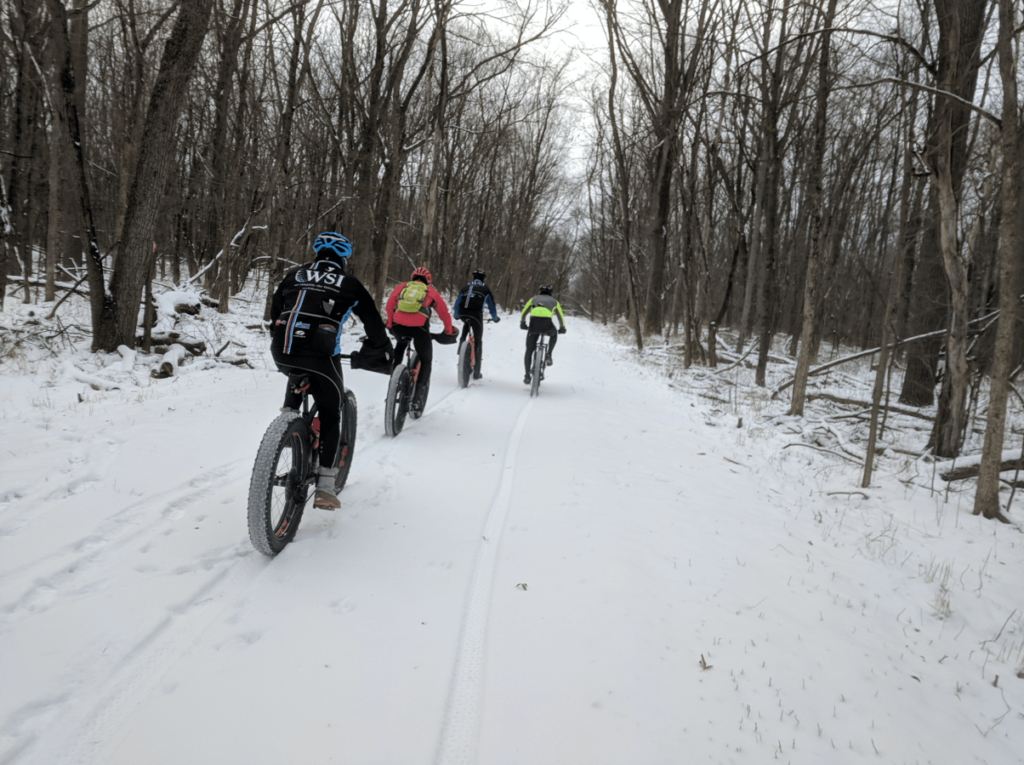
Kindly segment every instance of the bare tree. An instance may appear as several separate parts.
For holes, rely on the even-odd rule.
[[[1014,49],[1019,17],[1016,4],[1010,0],[999,0],[999,32],[997,45],[1003,95],[1002,100],[1001,144],[1002,150],[1001,185],[1002,213],[999,235],[999,301],[1000,313],[996,336],[989,399],[988,416],[973,513],[1006,521],[999,503],[999,476],[1005,432],[1007,398],[1009,393],[1013,343],[1018,325],[1020,282],[1020,250],[1024,204],[1021,200],[1022,160],[1024,131],[1019,122],[1019,102],[1017,84],[1017,56]]]
[[[831,90],[830,54],[831,30],[836,11],[837,0],[829,0],[823,21],[823,29],[818,74],[817,99],[814,126],[810,184],[811,188],[810,215],[811,239],[805,281],[803,324],[790,410],[791,415],[802,415],[806,390],[807,374],[810,369],[813,326],[817,311],[819,274],[823,240],[822,205],[823,199],[822,178],[825,155],[826,125],[828,101]]]

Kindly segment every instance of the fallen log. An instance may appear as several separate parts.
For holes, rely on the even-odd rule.
[[[151,372],[151,376],[155,379],[167,379],[165,378],[176,376],[180,362],[186,357],[186,349],[181,344],[174,344],[170,348],[164,355],[163,359],[159,367]]]
[[[164,353],[171,345],[178,344],[182,346],[191,354],[197,356],[205,354],[207,347],[205,341],[194,339],[183,338],[178,332],[171,331],[164,333],[155,333],[151,338],[151,343],[156,346],[160,347],[164,347]],[[136,338],[136,344],[141,345],[143,339],[141,336]]]
[[[978,476],[980,471],[980,463],[975,463],[953,468],[939,474],[942,479],[948,482],[967,479]],[[999,469],[1001,472],[1013,470],[1024,469],[1024,459],[1018,458],[1001,461]]]

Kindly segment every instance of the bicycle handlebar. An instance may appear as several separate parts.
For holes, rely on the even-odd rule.
[[[474,320],[476,320],[475,317],[469,317],[461,316],[456,319],[464,322]],[[481,320],[486,323],[495,323],[499,320],[493,319],[488,317]]]

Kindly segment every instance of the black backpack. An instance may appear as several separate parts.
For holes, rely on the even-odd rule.
[[[470,283],[467,287],[467,291],[463,303],[464,310],[472,312],[481,312],[484,307],[484,303],[486,296],[486,286]]]

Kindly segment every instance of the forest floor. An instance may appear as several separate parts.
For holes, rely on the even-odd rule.
[[[271,366],[256,304],[237,303],[236,313],[180,316],[174,329],[209,348],[165,380],[151,377],[159,356],[89,354],[81,306],[65,304],[59,326],[43,308],[10,303],[0,315],[0,726],[0,763],[463,763],[497,764],[823,763],[1024,763],[1024,539],[1019,528],[971,516],[971,481],[946,486],[923,453],[929,423],[911,414],[891,415],[873,485],[862,490],[857,462],[866,434],[862,408],[820,397],[803,419],[786,416],[788,401],[769,392],[788,375],[785,357],[771,365],[768,392],[755,387],[747,363],[682,371],[675,344],[654,344],[639,358],[624,330],[570,317],[538,399],[522,383],[523,336],[513,315],[486,329],[484,379],[463,390],[455,384],[455,348],[438,346],[427,412],[393,440],[383,435],[384,376],[345,370],[359,403],[359,430],[351,475],[338,512],[307,511],[294,543],[273,560],[253,551],[246,532],[246,495],[256,447],[282,400],[284,379]],[[866,401],[870,371],[866,360],[816,380],[812,393]],[[170,305],[196,296],[165,295],[158,331],[172,330]]]

